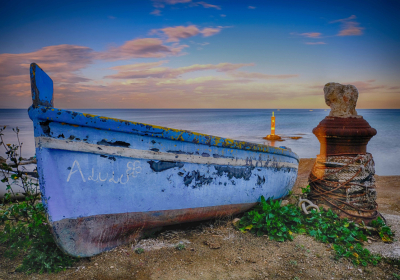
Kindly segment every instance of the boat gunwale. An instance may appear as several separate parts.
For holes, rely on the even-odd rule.
[[[37,119],[43,121],[48,121],[83,127],[88,127],[110,131],[120,132],[139,135],[144,135],[152,137],[198,144],[202,145],[220,147],[224,148],[266,153],[279,155],[293,158],[299,162],[299,156],[290,150],[266,145],[253,143],[226,138],[185,130],[177,129],[142,123],[114,118],[106,117],[50,107],[40,105],[34,106],[32,105],[28,110],[29,115],[32,120]],[[127,129],[127,125],[141,126],[145,126],[147,130],[151,135],[147,134],[146,131]],[[83,123],[76,119],[79,117],[90,118],[91,124]],[[195,137],[193,140],[185,139],[182,134],[186,133]],[[164,135],[164,132],[172,132],[180,135],[175,137]],[[161,130],[163,133],[151,133],[150,129]],[[123,127],[117,126],[112,126],[109,122],[121,125]],[[93,122],[97,120],[101,123]],[[60,120],[60,116],[64,117]]]

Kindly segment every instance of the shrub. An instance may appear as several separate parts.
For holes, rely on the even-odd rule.
[[[7,246],[4,256],[11,259],[23,254],[24,256],[22,265],[17,268],[17,271],[22,271],[28,273],[36,272],[40,273],[47,272],[57,272],[70,266],[79,259],[64,254],[57,246],[49,229],[43,204],[38,201],[39,193],[35,192],[38,185],[20,170],[22,143],[20,143],[18,135],[19,129],[12,129],[16,134],[18,140],[18,144],[5,144],[2,137],[5,127],[0,128],[0,143],[6,150],[7,159],[13,164],[2,163],[0,167],[0,173],[3,177],[2,182],[7,184],[7,192],[0,210],[0,225],[4,226],[3,231],[0,231],[0,242]],[[12,195],[15,195],[12,187],[18,184],[23,188],[25,197],[24,200],[11,200]],[[15,167],[15,172],[10,176],[13,167]]]

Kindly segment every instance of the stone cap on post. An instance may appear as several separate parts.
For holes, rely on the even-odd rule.
[[[334,117],[346,118],[351,117],[356,118],[360,118],[355,109],[359,94],[357,88],[353,85],[344,85],[337,83],[332,82],[328,83],[324,86],[324,91],[325,103],[332,108],[331,109],[329,116]]]
[[[320,143],[320,155],[326,155],[357,154],[365,154],[367,145],[370,139],[377,133],[362,116],[358,115],[355,109],[359,94],[357,88],[353,85],[344,85],[334,82],[325,84],[324,91],[324,95],[326,104],[331,107],[330,115],[323,119],[313,131]]]

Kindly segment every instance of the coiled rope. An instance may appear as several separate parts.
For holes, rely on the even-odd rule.
[[[299,201],[298,205],[303,211],[307,216],[309,214],[308,210],[311,208],[313,208],[317,210],[317,212],[321,212],[320,211],[319,207],[309,200],[308,199],[304,199],[300,198]],[[306,206],[306,204],[307,203],[310,205]]]

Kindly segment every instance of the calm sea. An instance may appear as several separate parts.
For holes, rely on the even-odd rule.
[[[267,109],[80,109],[75,111],[133,121],[180,129],[191,130],[197,132],[256,143],[267,144],[272,144],[262,138],[270,133],[270,118],[273,110],[276,117],[276,134],[283,136],[301,136],[302,138],[297,140],[287,139],[282,142],[276,142],[274,146],[286,146],[290,148],[302,158],[314,158],[319,152],[319,143],[316,137],[312,134],[312,130],[323,118],[329,114],[329,110],[317,109],[311,111],[300,109],[281,109],[280,111]],[[358,109],[358,114],[363,116],[379,133],[369,141],[367,149],[373,155],[376,166],[376,175],[400,175],[400,110]],[[0,126],[8,125],[4,133],[5,143],[15,143],[15,135],[10,128],[19,126],[20,130],[20,139],[23,144],[23,157],[29,157],[34,155],[34,143],[32,123],[25,109],[0,109]],[[4,155],[4,149],[0,148],[0,154]]]

